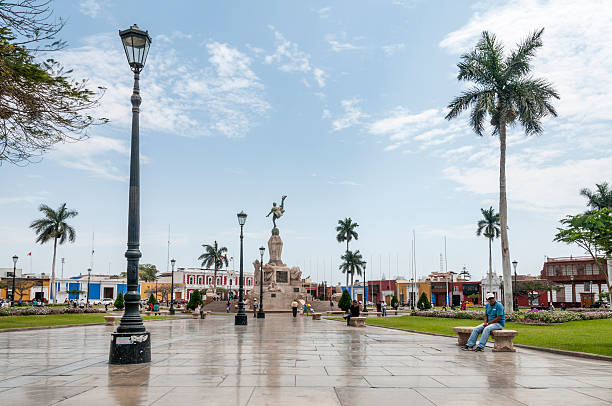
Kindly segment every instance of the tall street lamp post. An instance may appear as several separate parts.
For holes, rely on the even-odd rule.
[[[238,220],[240,227],[240,253],[239,288],[239,296],[238,311],[235,317],[235,325],[247,325],[247,316],[245,311],[244,296],[243,263],[243,227],[246,221],[247,214],[242,211],[237,214]]]
[[[174,303],[174,272],[176,260],[173,258],[171,261],[172,270],[171,277],[171,282],[170,303],[169,315],[173,315],[175,314],[175,310],[173,305]]]
[[[516,288],[517,280],[517,267],[518,263],[515,259],[512,263],[512,264],[514,268],[514,276],[513,297],[513,308],[514,312],[519,310],[518,305],[518,298],[516,292],[517,286]]]
[[[363,260],[362,266],[363,264],[364,282],[364,294],[365,300],[364,298],[363,312],[366,313],[368,312],[367,306],[368,298],[368,288],[366,276],[366,268],[367,262]]]
[[[411,283],[411,295],[410,300],[411,310],[414,310],[415,306],[415,298],[416,300],[414,293],[414,278],[412,278],[410,279]]]
[[[12,258],[14,263],[14,267],[12,277],[12,281],[11,300],[11,307],[14,307],[15,286],[16,264],[18,260],[18,256],[16,255],[15,254]]]
[[[265,313],[263,309],[263,260],[265,249],[262,245],[259,249],[261,258],[260,267],[260,276],[259,280],[260,284],[260,300],[259,309],[257,314],[257,318],[261,318],[261,319],[265,318]]]
[[[90,282],[91,272],[91,268],[89,268],[88,271],[88,275],[87,292],[87,307],[89,307],[89,300]]]
[[[450,276],[450,290],[449,297],[451,309],[454,309],[453,292],[454,291],[453,284],[454,275],[457,274],[453,271],[451,271],[449,272]]]
[[[151,362],[151,350],[150,333],[146,331],[139,311],[138,270],[139,260],[142,255],[139,248],[140,216],[140,181],[139,158],[139,108],[141,101],[139,86],[139,74],[144,67],[151,43],[151,38],[147,31],[141,30],[135,23],[132,27],[119,33],[130,67],[134,74],[134,82],[133,93],[131,97],[132,115],[130,170],[127,250],[125,254],[127,261],[127,291],[125,295],[125,310],[116,332],[112,334],[109,358],[109,364],[133,364]]]

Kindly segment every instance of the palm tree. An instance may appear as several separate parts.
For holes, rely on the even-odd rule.
[[[494,35],[484,31],[474,50],[463,55],[458,65],[458,80],[472,82],[473,86],[451,101],[446,119],[453,119],[466,109],[471,108],[470,125],[477,134],[482,136],[487,115],[493,128],[493,135],[498,135],[500,143],[500,173],[499,177],[500,191],[499,207],[501,231],[502,262],[504,285],[504,302],[508,313],[512,313],[512,285],[507,227],[508,223],[507,213],[506,180],[505,168],[506,162],[506,128],[517,123],[524,128],[526,135],[537,135],[543,132],[541,119],[548,115],[558,115],[551,103],[552,98],[559,99],[558,94],[549,82],[542,79],[536,79],[530,76],[530,63],[537,49],[542,46],[542,35],[544,30],[540,29],[527,37],[510,55],[504,56],[503,46]]]
[[[43,212],[45,217],[33,221],[30,226],[34,230],[37,235],[36,243],[43,244],[50,240],[53,240],[53,254],[50,293],[53,299],[53,304],[56,304],[55,279],[55,266],[56,260],[57,244],[63,244],[67,239],[71,242],[75,242],[76,234],[74,228],[67,224],[66,220],[79,214],[77,211],[67,209],[64,202],[56,211],[44,204],[40,204],[39,211]]]
[[[347,287],[348,285],[348,276],[350,273],[351,279],[351,295],[354,300],[354,274],[356,273],[361,276],[362,272],[363,260],[359,250],[353,252],[347,250],[345,254],[341,258],[344,262],[340,265],[340,269],[342,272],[347,274]]]
[[[213,293],[216,294],[217,270],[225,265],[227,267],[228,265],[228,261],[226,253],[228,251],[226,247],[218,247],[217,241],[215,240],[213,245],[204,244],[203,246],[205,250],[205,252],[197,258],[202,261],[202,267],[209,267],[214,266],[214,289]]]
[[[343,220],[338,220],[338,225],[336,228],[337,234],[336,238],[339,243],[346,241],[346,252],[349,252],[349,242],[353,239],[358,240],[358,233],[354,230],[359,226],[357,223],[353,222],[351,218],[346,218]],[[347,272],[346,286],[348,286],[349,276]]]
[[[607,182],[600,184],[596,184],[596,190],[592,192],[589,188],[585,188],[580,191],[580,195],[586,197],[588,200],[587,205],[593,210],[600,210],[604,208],[612,208],[612,190],[609,186]]]
[[[488,209],[480,209],[484,219],[478,220],[476,235],[479,236],[483,235],[485,237],[489,240],[489,261],[488,284],[490,289],[492,285],[492,242],[494,238],[500,238],[500,214],[495,212],[492,206]]]

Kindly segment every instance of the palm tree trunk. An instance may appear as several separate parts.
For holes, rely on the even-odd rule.
[[[354,271],[355,270],[351,271],[351,299],[353,300],[355,299],[354,290]]]
[[[492,292],[492,238],[489,238],[489,263],[488,282],[488,286],[490,291]]]
[[[499,206],[501,237],[502,261],[504,296],[504,305],[506,314],[512,314],[513,310],[512,301],[512,279],[510,261],[508,234],[507,195],[506,197],[506,175],[505,171],[506,157],[506,126],[502,119],[500,125],[500,176],[499,180],[500,184],[500,197]]]
[[[52,268],[51,281],[51,285],[49,291],[51,295],[53,298],[53,304],[56,304],[56,296],[54,291],[55,281],[55,273],[56,253],[57,242],[57,238],[58,237],[54,238],[54,248],[53,255]]]
[[[217,269],[217,265],[215,261],[214,273],[213,290],[213,294],[216,294],[216,290],[217,284],[216,286]]]
[[[350,271],[346,270],[346,285],[345,285],[348,290],[349,282],[349,272]]]

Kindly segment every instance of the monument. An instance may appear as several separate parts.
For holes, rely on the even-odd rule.
[[[270,211],[266,217],[272,216],[273,227],[271,231],[271,235],[268,241],[268,246],[269,262],[263,265],[263,281],[260,281],[260,260],[253,261],[255,280],[255,287],[249,295],[249,305],[252,309],[253,297],[259,298],[259,286],[263,283],[263,304],[266,312],[283,311],[289,311],[291,302],[294,300],[303,302],[308,297],[302,285],[301,272],[300,268],[296,266],[290,267],[283,263],[282,258],[283,243],[276,222],[285,212],[284,203],[287,196],[283,195],[279,207],[275,201]]]

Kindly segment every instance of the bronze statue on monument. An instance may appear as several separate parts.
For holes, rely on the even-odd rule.
[[[273,206],[270,211],[266,216],[267,217],[268,217],[272,214],[273,215],[272,219],[273,223],[272,235],[278,235],[279,231],[276,224],[276,220],[280,218],[284,213],[285,212],[284,207],[284,202],[287,196],[283,195],[282,197],[280,206],[277,206],[277,202],[273,202]]]

